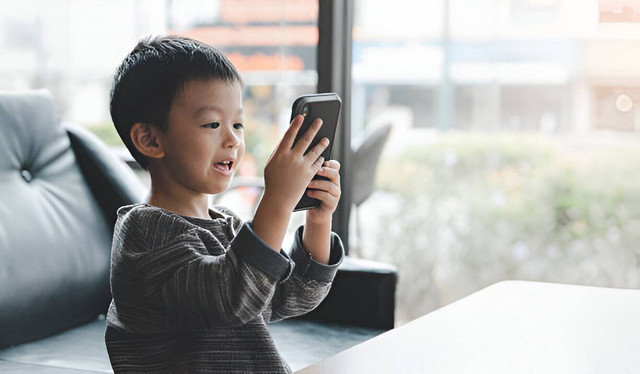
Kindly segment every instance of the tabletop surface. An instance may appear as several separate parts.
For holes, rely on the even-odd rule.
[[[507,281],[492,285],[469,296],[300,371],[298,373],[556,373],[640,373],[640,290],[617,289],[517,281]]]

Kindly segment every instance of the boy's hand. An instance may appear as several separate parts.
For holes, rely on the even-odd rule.
[[[293,144],[304,118],[298,114],[294,119],[277,147],[269,159],[265,168],[265,188],[263,196],[256,211],[253,221],[254,232],[270,247],[279,252],[289,221],[291,213],[313,177],[322,167],[324,160],[320,155],[329,144],[328,139],[324,138],[305,155],[306,151],[323,122],[319,119],[314,120],[311,127],[299,140],[294,147]]]
[[[329,144],[329,140],[324,138],[305,155],[304,153],[311,143],[323,122],[319,119],[315,119],[309,129],[293,147],[293,143],[304,119],[301,115],[297,115],[294,119],[282,139],[280,143],[271,156],[265,168],[265,187],[264,198],[269,200],[287,209],[291,212],[304,192],[312,178],[322,167],[324,160],[320,155]]]
[[[307,195],[321,201],[321,206],[307,211],[307,220],[317,224],[331,222],[331,217],[337,206],[341,195],[341,191],[340,176],[339,172],[340,168],[340,163],[334,159],[323,163],[323,166],[317,174],[330,180],[315,179],[310,182],[308,186]]]
[[[331,160],[324,163],[322,168],[317,174],[328,178],[329,180],[316,179],[311,181],[308,186],[307,195],[322,201],[319,207],[307,210],[305,227],[303,231],[302,240],[304,247],[314,260],[323,264],[328,264],[330,257],[331,229],[331,221],[332,215],[336,208],[341,194],[339,169],[340,165],[336,160]]]

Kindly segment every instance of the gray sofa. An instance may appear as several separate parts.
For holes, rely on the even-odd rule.
[[[21,93],[0,93],[0,246],[0,372],[33,372],[62,373],[111,371],[104,343],[105,313],[111,297],[108,283],[112,229],[118,207],[143,200],[146,190],[125,163],[112,155],[102,142],[86,130],[61,126],[53,98],[45,90]],[[295,371],[392,328],[397,271],[389,265],[354,259],[347,256],[336,277],[330,294],[318,308],[305,316],[272,324],[270,328],[279,350]]]

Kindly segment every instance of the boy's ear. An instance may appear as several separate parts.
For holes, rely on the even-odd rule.
[[[158,136],[158,130],[156,127],[152,126],[147,123],[137,122],[131,128],[130,133],[130,137],[134,145],[142,155],[152,158],[161,158],[165,156],[165,153],[163,149],[162,144]]]

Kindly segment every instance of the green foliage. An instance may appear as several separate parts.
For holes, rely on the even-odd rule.
[[[609,143],[592,139],[553,138],[540,135],[447,133],[430,142],[405,148],[400,154],[385,156],[378,170],[378,187],[387,198],[387,206],[375,206],[375,198],[365,210],[370,209],[377,221],[369,221],[366,227],[374,227],[372,242],[367,244],[367,257],[393,263],[399,268],[398,321],[407,321],[492,283],[507,279],[520,279],[617,287],[640,287],[640,251],[636,250],[640,234],[640,147],[628,142]]]
[[[258,176],[263,176],[264,168],[269,157],[275,148],[279,141],[279,135],[277,127],[269,123],[265,123],[253,118],[246,118],[245,123],[245,158],[251,157],[255,165],[255,171]]]
[[[110,146],[124,146],[124,144],[120,138],[117,132],[113,123],[109,121],[97,124],[88,126],[87,125],[87,129],[95,134],[105,143]]]

